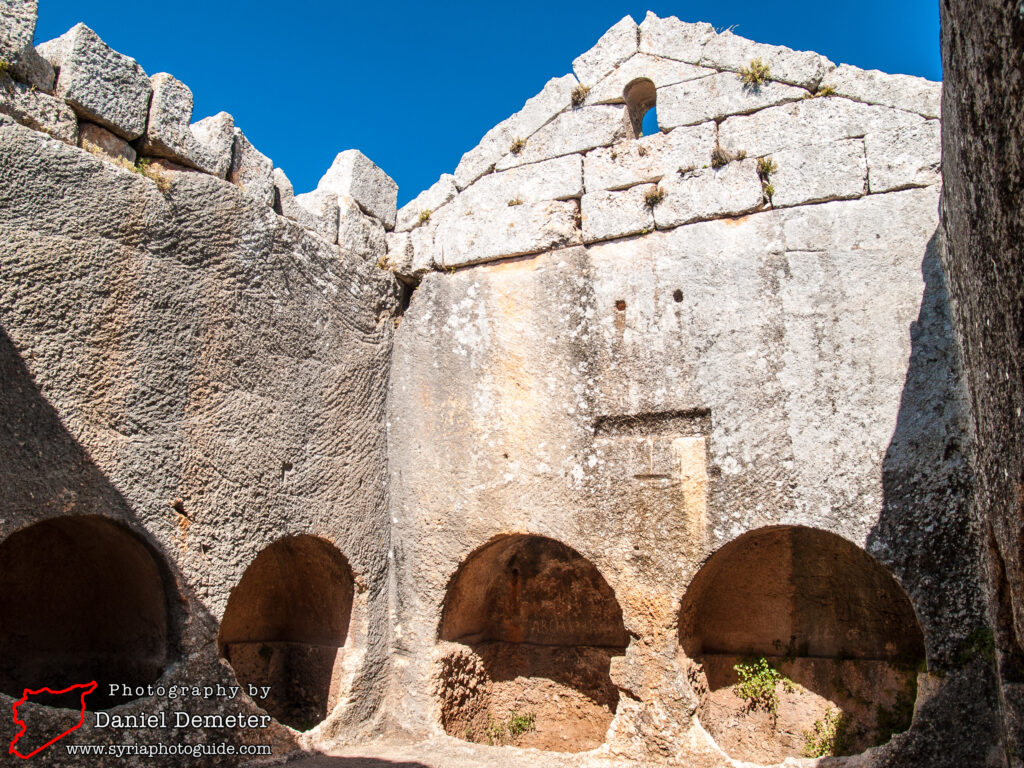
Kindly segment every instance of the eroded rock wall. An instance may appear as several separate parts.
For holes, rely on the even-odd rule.
[[[7,61],[52,61],[49,81],[31,85],[15,66],[0,74],[0,359],[4,376],[0,401],[0,539],[45,520],[91,516],[115,522],[150,553],[166,592],[151,609],[167,625],[143,675],[127,660],[110,673],[131,679],[102,681],[234,686],[235,674],[218,649],[218,625],[233,590],[264,548],[294,536],[316,537],[352,574],[351,618],[326,664],[326,680],[301,681],[311,699],[330,703],[299,730],[327,721],[309,735],[273,723],[267,729],[182,730],[180,743],[271,744],[278,755],[301,746],[358,737],[371,726],[386,687],[389,648],[385,400],[399,285],[375,263],[384,256],[384,233],[394,216],[395,184],[357,151],[342,153],[315,193],[295,198],[285,176],[257,151],[224,113],[191,126],[191,92],[168,74],[148,78],[134,60],[112,51],[83,24],[47,45],[31,49],[35,2],[4,5],[3,26],[14,15],[24,21],[1,52]],[[243,694],[234,699],[128,697],[119,714],[172,710],[261,713],[258,702]],[[91,536],[89,525],[67,530],[66,551],[85,553],[74,563],[124,575],[139,556],[120,552],[73,539]],[[88,618],[75,608],[74,617],[53,617],[69,645],[50,649],[52,659],[111,651],[102,636],[89,648]],[[280,622],[255,639],[260,658],[298,639],[297,659],[316,652],[316,617],[308,632]],[[5,664],[18,686],[29,673],[37,686],[80,681],[40,678],[19,666],[19,627],[5,610]],[[84,728],[73,737],[77,743],[167,742],[166,733],[142,738],[138,730]],[[279,572],[261,599],[287,603],[290,590],[311,587]],[[61,721],[61,711],[26,705],[34,735]],[[90,573],[60,572],[52,584],[94,580]],[[8,579],[4,606],[25,608]],[[9,744],[16,726],[9,716],[0,725],[0,739]],[[50,765],[74,764],[75,758],[49,750]],[[8,712],[20,690],[3,690],[0,703]],[[239,764],[236,757],[206,758],[204,764]],[[114,601],[95,620],[117,619]],[[317,596],[304,595],[295,605],[317,606]],[[72,674],[56,661],[47,675]],[[259,624],[242,610],[235,624]],[[34,584],[28,594],[46,594],[46,585]]]
[[[389,420],[396,580],[397,719],[417,732],[436,730],[444,713],[435,691],[455,655],[437,637],[445,596],[478,548],[509,534],[531,534],[561,541],[595,564],[617,595],[631,643],[609,672],[622,693],[604,749],[621,756],[727,761],[695,723],[700,691],[676,636],[680,601],[700,565],[727,542],[758,528],[790,524],[833,532],[866,549],[906,589],[923,630],[929,666],[914,728],[868,758],[876,764],[982,765],[988,753],[991,703],[984,672],[962,661],[973,631],[983,623],[975,530],[967,502],[966,409],[940,259],[938,83],[839,66],[813,53],[760,45],[708,27],[648,16],[639,27],[628,17],[514,115],[487,134],[454,171],[399,211],[396,232],[387,237],[393,270],[420,284],[396,337]],[[656,107],[659,132],[639,137],[644,109]],[[764,83],[743,82],[755,59],[771,72]],[[928,735],[941,722],[943,738]]]
[[[974,502],[981,522],[988,576],[988,606],[992,632],[984,643],[991,653],[993,639],[998,659],[1000,702],[1003,715],[1003,761],[1019,767],[1024,757],[1024,443],[1024,369],[1024,272],[1021,267],[1021,245],[1024,235],[1021,201],[1024,194],[1024,164],[1021,153],[1024,122],[1019,106],[1024,92],[1024,9],[1019,2],[941,2],[944,70],[948,95],[943,104],[943,145],[944,167],[943,226],[948,243],[944,263],[949,276],[957,330],[965,359],[972,409],[975,483]]]

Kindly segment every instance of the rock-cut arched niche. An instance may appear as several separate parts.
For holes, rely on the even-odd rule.
[[[774,763],[788,756],[858,753],[909,727],[916,695],[916,676],[925,659],[923,635],[906,594],[886,569],[861,549],[837,535],[806,527],[776,527],[749,532],[721,548],[696,575],[683,601],[680,617],[680,641],[685,654],[700,665],[693,676],[702,694],[700,720],[723,749],[737,759]],[[777,683],[759,703],[742,696],[739,664],[754,683],[779,675]]]
[[[269,696],[258,703],[280,722],[300,730],[308,730],[324,720],[342,696],[344,646],[348,637],[355,583],[347,560],[333,545],[317,537],[302,535],[281,539],[262,550],[245,571],[238,585],[232,590],[221,624],[218,640],[220,653],[230,664],[240,685],[269,686]]]
[[[510,535],[491,542],[473,553],[458,570],[447,591],[440,629],[440,640],[451,642],[442,664],[440,686],[442,724],[450,735],[477,742],[576,752],[594,748],[602,744],[620,698],[609,673],[612,656],[623,654],[629,640],[614,592],[592,563],[572,549],[550,538],[528,535]]]
[[[151,549],[126,527],[98,516],[73,516],[46,520],[14,532],[0,546],[0,691],[20,699],[25,688],[59,690],[97,680],[98,687],[85,698],[87,708],[95,710],[110,708],[136,696],[110,695],[110,684],[144,686],[157,681],[173,656],[168,605],[170,577]],[[33,702],[57,706],[79,708],[79,692],[60,697],[35,696]]]

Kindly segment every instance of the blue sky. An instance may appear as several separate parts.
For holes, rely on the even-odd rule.
[[[551,78],[571,72],[572,59],[592,46],[604,31],[628,13],[639,23],[648,10],[689,21],[704,21],[759,41],[818,51],[838,63],[941,79],[937,0],[863,0],[857,3],[744,1],[636,2],[523,0],[492,3],[296,1],[291,4],[261,0],[180,0],[170,3],[93,3],[65,0],[41,0],[36,43],[56,37],[81,20],[91,27],[112,47],[137,59],[149,75],[166,70],[185,82],[195,94],[195,120],[223,110],[231,113],[253,143],[289,175],[298,193],[313,188],[338,151],[354,147],[363,151],[398,182],[400,205],[454,167],[489,128],[517,110]]]

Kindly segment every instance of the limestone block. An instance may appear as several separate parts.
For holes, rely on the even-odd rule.
[[[743,151],[752,156],[760,156],[791,147],[805,146],[861,136],[874,131],[917,126],[924,122],[924,118],[905,111],[832,97],[817,97],[766,109],[751,115],[730,117],[719,125],[719,144],[726,151]]]
[[[540,93],[528,100],[521,110],[488,131],[477,146],[463,155],[454,174],[458,188],[463,189],[484,174],[492,170],[496,162],[505,155],[516,138],[527,139],[559,113],[571,105],[571,95],[578,82],[572,74],[549,80]]]
[[[709,163],[716,136],[716,127],[712,121],[698,126],[681,127],[666,133],[660,133],[644,137],[638,140],[628,140],[607,148],[595,149],[586,155],[584,165],[585,186],[588,192],[626,188],[640,183],[657,181],[681,168],[699,168]]]
[[[0,114],[8,115],[19,123],[35,130],[44,132],[68,144],[77,145],[78,139],[78,122],[74,113],[63,100],[46,94],[22,83],[14,81],[7,75],[0,77]]]
[[[273,173],[275,192],[275,209],[283,216],[295,222],[304,229],[319,235],[330,243],[336,243],[338,239],[339,211],[337,196],[332,193],[323,193],[313,192],[295,197],[293,186],[282,169],[274,168]]]
[[[37,53],[33,46],[33,42],[37,17],[37,0],[8,0],[0,5],[0,60],[7,62],[15,79],[48,93],[52,92],[55,75],[52,65]]]
[[[583,161],[580,155],[572,154],[487,175],[465,189],[456,202],[457,209],[464,211],[476,208],[499,208],[515,201],[526,203],[577,198],[583,194]]]
[[[941,130],[939,120],[931,120],[909,128],[880,131],[867,134],[865,141],[868,169],[869,190],[873,193],[882,192],[912,186],[921,186],[939,183],[941,179]]]
[[[573,70],[580,83],[587,85],[595,84],[619,64],[637,52],[638,44],[638,28],[635,22],[630,16],[626,16],[607,31],[590,50],[582,54],[573,61]]]
[[[438,227],[436,239],[441,245],[440,264],[444,267],[461,266],[506,257],[535,253],[582,242],[577,224],[578,208],[576,201],[562,202],[554,201],[475,210],[469,215],[448,216]]]
[[[697,221],[749,213],[761,207],[763,203],[763,193],[754,158],[729,163],[721,169],[704,168],[682,173],[677,173],[663,179],[660,186],[664,194],[663,198],[654,208],[654,216],[658,229],[665,229]]]
[[[640,26],[640,37],[639,50],[644,53],[694,64],[700,63],[705,44],[715,35],[714,27],[707,23],[685,23],[675,17],[659,18],[654,13],[649,11]]]
[[[659,91],[657,109],[659,127],[664,130],[684,125],[693,125],[727,116],[753,112],[771,106],[801,99],[807,94],[806,90],[772,81],[756,87],[745,86],[738,75],[732,72],[723,72],[699,79],[676,84]]]
[[[299,223],[320,235],[329,242],[334,243],[338,242],[339,218],[339,203],[338,196],[334,193],[321,190],[313,191],[295,196],[295,204],[305,212],[306,216],[300,218]]]
[[[79,126],[79,146],[95,155],[104,155],[116,160],[120,159],[132,165],[136,163],[137,155],[136,150],[127,142],[101,126],[83,121]]]
[[[410,231],[387,233],[386,238],[387,261],[393,271],[402,277],[418,278],[435,267],[433,260],[433,251],[435,227],[423,226]]]
[[[191,90],[183,83],[167,73],[157,73],[150,78],[153,94],[150,102],[147,128],[139,143],[139,149],[142,154],[157,157],[162,157],[189,167],[216,175],[226,170],[230,160],[223,155],[217,156],[214,151],[199,141],[190,128],[193,106],[193,96]]]
[[[274,168],[272,174],[275,190],[275,201],[274,208],[281,215],[295,222],[308,229],[313,229],[313,224],[310,213],[301,205],[295,199],[294,187],[283,170],[278,168]]]
[[[795,51],[787,47],[769,45],[755,42],[734,34],[728,30],[709,39],[703,50],[701,64],[725,70],[737,71],[748,66],[753,59],[760,59],[769,66],[771,79],[813,90],[818,86],[825,74],[835,66],[831,61],[817,53],[805,51]]]
[[[830,143],[784,150],[770,156],[777,167],[770,177],[770,182],[774,189],[772,205],[777,208],[807,203],[860,197],[867,193],[867,163],[865,157],[863,139],[848,139]]]
[[[819,251],[835,249],[845,253],[854,253],[882,248],[893,253],[908,253],[930,239],[935,232],[937,223],[935,214],[940,199],[937,186],[899,191],[878,195],[869,195],[854,201],[840,201],[821,205],[792,208],[780,213],[784,218],[783,236],[788,251]],[[886,239],[879,241],[880,222]]]
[[[355,200],[348,196],[338,196],[337,201],[338,215],[336,216],[337,226],[337,242],[343,251],[354,254],[366,260],[375,262],[386,253],[385,229],[383,224],[375,218],[364,214]]]
[[[31,46],[33,42],[38,11],[38,5],[37,0],[6,0],[0,7],[0,58],[10,63],[27,46]]]
[[[423,212],[434,213],[458,194],[454,176],[450,174],[442,174],[438,181],[404,206],[398,210],[395,231],[408,231],[418,226],[422,223],[420,219]]]
[[[194,137],[212,153],[215,159],[215,165],[212,173],[220,178],[225,178],[230,167],[234,141],[234,121],[232,116],[224,111],[192,124],[189,128]]]
[[[645,234],[654,230],[655,224],[652,205],[647,202],[647,196],[657,190],[656,184],[644,184],[622,191],[601,191],[585,194],[581,201],[583,242],[588,243],[639,233]]]
[[[821,83],[822,87],[829,86],[834,89],[837,95],[858,101],[912,111],[929,118],[941,117],[941,83],[930,81],[924,78],[899,74],[890,74],[875,70],[864,70],[844,63],[828,73]]]
[[[517,153],[509,152],[494,166],[497,171],[559,156],[581,152],[600,146],[607,145],[624,138],[632,136],[632,129],[624,106],[612,105],[600,105],[570,110],[561,114],[526,140],[525,146]]]
[[[55,86],[55,94],[66,99],[81,117],[104,126],[126,140],[133,140],[141,136],[146,128],[149,101],[152,91],[150,82],[145,73],[135,60],[112,50],[93,31],[83,24],[78,24],[58,39],[39,46],[39,51],[59,72]]]
[[[275,197],[272,161],[256,149],[248,140],[239,128],[234,128],[234,137],[231,166],[227,175],[227,180],[239,187],[244,193],[266,206],[273,206]]]
[[[667,86],[715,74],[715,70],[673,60],[660,58],[646,54],[636,54],[618,66],[608,75],[590,89],[585,103],[594,104],[625,103],[624,92],[627,85],[638,79],[645,78],[651,80],[658,91]]]
[[[365,212],[381,220],[389,231],[393,229],[396,223],[398,186],[388,175],[361,152],[353,148],[339,153],[331,166],[318,184],[318,189],[333,192],[339,196],[348,196],[354,199]]]

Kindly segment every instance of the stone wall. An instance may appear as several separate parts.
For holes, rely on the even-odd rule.
[[[1024,192],[1024,163],[1021,152],[1024,123],[1019,106],[1024,90],[1024,65],[1020,56],[1024,40],[1024,10],[1020,3],[970,2],[942,2],[943,64],[951,97],[943,103],[944,132],[943,139],[944,170],[943,225],[948,244],[944,261],[949,276],[958,336],[965,357],[973,420],[974,502],[981,525],[988,575],[989,649],[993,640],[998,657],[999,697],[1003,716],[1002,757],[1009,766],[1024,765],[1024,516],[1024,456],[1022,410],[1024,406],[1024,273],[1021,268],[1021,243],[1024,236],[1021,203]]]
[[[989,744],[968,734],[990,726],[984,671],[965,667],[964,652],[982,622],[976,534],[967,504],[966,417],[939,253],[939,85],[835,64],[816,54],[757,44],[711,27],[649,16],[639,26],[627,17],[514,115],[487,133],[456,169],[399,211],[395,233],[388,235],[389,262],[405,280],[421,280],[395,339],[389,432],[395,545],[397,719],[415,730],[436,729],[446,707],[434,692],[461,656],[437,636],[446,598],[482,546],[511,534],[555,538],[593,562],[617,595],[632,642],[610,666],[611,679],[622,692],[605,750],[650,759],[717,752],[693,718],[701,696],[677,640],[677,613],[690,581],[714,551],[751,530],[774,526],[808,527],[840,535],[873,555],[905,588],[924,631],[932,700],[918,699],[920,724],[872,755],[879,764],[983,764]],[[767,65],[771,79],[760,85],[742,81],[756,59]],[[638,137],[644,109],[654,106],[660,132]],[[954,728],[942,719],[955,709],[959,722]],[[941,722],[943,738],[925,735]]]
[[[191,93],[170,75],[147,77],[133,60],[110,50],[83,24],[51,43],[31,49],[35,2],[5,3],[0,27],[19,39],[4,41],[0,56],[11,62],[34,61],[46,76],[31,82],[16,65],[0,76],[0,358],[3,369],[0,428],[0,539],[45,520],[84,516],[114,520],[148,548],[164,575],[169,633],[158,682],[235,685],[232,668],[218,655],[218,625],[233,590],[264,548],[293,536],[315,536],[350,569],[355,587],[341,665],[329,670],[331,702],[341,701],[327,724],[311,736],[276,725],[266,730],[182,733],[181,741],[273,743],[278,753],[341,731],[353,738],[370,728],[386,685],[388,644],[385,396],[399,286],[375,261],[384,257],[384,230],[394,222],[396,186],[358,151],[342,152],[315,192],[295,197],[283,173],[251,146],[226,113],[190,126]],[[136,697],[116,711],[126,714],[182,708],[194,711],[262,711],[244,694],[233,701]],[[39,588],[5,581],[5,664],[18,658],[19,591],[40,595]],[[287,592],[308,587],[282,573],[269,599],[316,605]],[[123,744],[140,737],[137,730],[88,731],[92,740]],[[116,567],[117,551],[103,550],[93,559],[97,569]],[[64,652],[85,656],[84,640],[71,630]],[[288,629],[276,628],[260,640],[288,644]],[[9,716],[0,722],[0,740],[9,743],[15,725]],[[0,706],[8,711],[20,688],[0,694]],[[68,535],[85,540],[91,528],[70,526]],[[124,682],[153,682],[124,670]],[[52,766],[72,760],[51,750]],[[68,671],[58,664],[47,673],[59,679]],[[87,571],[67,577],[72,581],[97,578]]]
[[[301,195],[224,113],[192,123],[192,92],[169,74],[149,76],[83,25],[34,47],[35,1],[17,0],[4,6],[0,83],[0,318],[3,370],[0,541],[55,519],[74,544],[76,516],[114,521],[150,554],[109,552],[120,563],[148,557],[166,592],[166,655],[131,673],[169,683],[291,679],[302,700],[271,702],[292,724],[244,734],[289,751],[401,731],[420,739],[491,738],[494,709],[529,700],[539,721],[521,746],[696,765],[735,765],[701,724],[715,680],[736,661],[686,654],[687,587],[730,567],[727,553],[763,540],[793,542],[778,568],[768,551],[727,588],[732,599],[776,606],[749,650],[775,648],[823,702],[838,694],[826,671],[834,666],[852,687],[895,702],[905,684],[917,693],[913,725],[852,765],[985,765],[994,704],[978,560],[984,537],[971,513],[967,409],[949,311],[938,217],[940,85],[915,78],[866,71],[671,18],[623,19],[519,111],[487,133],[454,170],[398,211],[396,184],[357,150],[342,151],[314,191]],[[821,584],[792,596],[835,554],[834,605],[818,606]],[[320,602],[352,606],[349,620],[315,623]],[[286,676],[277,658],[299,660],[307,674]],[[644,113],[654,107],[659,131],[643,136]],[[129,713],[159,706],[146,697],[123,705]],[[314,586],[328,572],[338,573],[334,590]],[[324,666],[329,686],[308,671]]]

